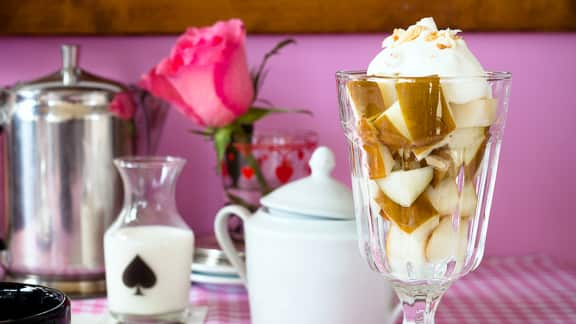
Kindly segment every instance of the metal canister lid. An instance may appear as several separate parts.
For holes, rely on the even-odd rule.
[[[65,44],[61,46],[62,60],[62,66],[60,70],[43,77],[27,82],[22,82],[15,85],[12,89],[21,99],[25,99],[46,102],[66,103],[85,106],[101,106],[106,105],[112,100],[115,93],[122,91],[125,87],[120,83],[94,75],[81,69],[79,66],[80,49],[78,45]]]

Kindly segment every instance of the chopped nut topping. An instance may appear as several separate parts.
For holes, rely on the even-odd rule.
[[[387,37],[382,43],[383,47],[392,47],[415,40],[421,36],[423,36],[424,41],[429,42],[437,41],[436,46],[441,49],[451,48],[455,46],[455,41],[463,38],[456,34],[461,31],[448,29],[438,31],[432,30],[428,26],[414,25],[406,29],[398,28],[394,29],[393,34]]]
[[[425,41],[433,41],[437,39],[438,38],[438,34],[437,31],[433,31],[431,32],[425,37]]]
[[[425,27],[421,26],[412,26],[401,36],[400,43],[403,43],[411,41],[419,37],[421,33],[425,30]]]
[[[400,38],[405,32],[403,29],[394,29],[392,36],[392,40],[395,42],[399,40]]]
[[[450,45],[452,44],[447,44],[439,42],[439,43],[436,44],[436,46],[440,49],[444,49],[453,47]]]

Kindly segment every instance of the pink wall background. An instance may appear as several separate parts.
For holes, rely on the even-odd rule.
[[[487,255],[518,255],[544,252],[576,263],[576,202],[576,111],[576,33],[564,34],[468,34],[465,39],[487,69],[512,71],[513,75],[511,106],[503,147],[487,247]],[[334,74],[335,70],[363,68],[378,51],[383,35],[332,35],[328,36],[296,36],[298,44],[285,50],[284,54],[273,59],[270,72],[261,95],[280,107],[308,108],[314,112],[315,118],[293,115],[268,118],[260,126],[270,128],[291,126],[314,129],[319,133],[321,144],[331,146],[337,157],[336,177],[349,184],[344,138],[339,127]],[[18,80],[26,80],[51,72],[59,66],[59,44],[67,41],[82,44],[82,67],[100,75],[127,82],[133,82],[168,52],[175,37],[61,38],[5,38],[0,38],[0,85],[11,84]],[[182,213],[196,233],[210,233],[214,214],[223,203],[219,180],[213,169],[215,158],[211,144],[185,131],[193,125],[174,110],[168,118],[165,135],[160,144],[159,154],[181,155],[189,160],[178,185],[177,200]],[[257,64],[262,54],[282,38],[275,36],[250,36],[248,42],[248,57],[251,65]]]

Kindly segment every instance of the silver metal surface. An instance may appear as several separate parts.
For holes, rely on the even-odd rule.
[[[194,261],[193,259],[194,264],[200,264],[208,266],[219,267],[232,267],[232,265],[225,255],[223,251],[218,249],[214,249],[196,248],[194,252]],[[244,258],[244,253],[240,252],[239,254],[241,258]]]
[[[201,236],[196,238],[193,261],[193,265],[202,265],[209,268],[219,269],[226,268],[234,269],[234,268],[218,244],[213,233],[209,235]],[[244,242],[234,242],[236,248],[239,252],[239,256],[243,259],[245,258],[244,247]]]
[[[8,232],[5,238],[7,249],[4,253],[3,263],[11,277],[37,278],[39,282],[53,283],[98,282],[104,280],[103,234],[118,213],[122,199],[121,185],[112,161],[115,156],[132,154],[132,145],[128,125],[109,114],[109,103],[121,88],[118,84],[101,79],[80,70],[77,65],[77,47],[69,45],[62,47],[63,59],[63,69],[47,77],[25,84],[18,85],[11,90],[3,107],[4,156],[5,182],[4,216],[8,221]],[[87,287],[93,286],[102,291],[103,284],[83,284]]]

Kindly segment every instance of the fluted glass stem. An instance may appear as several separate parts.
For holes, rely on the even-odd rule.
[[[446,289],[445,287],[435,287],[431,289],[431,287],[394,285],[394,288],[402,304],[403,312],[403,324],[435,324],[434,317],[441,298]]]

